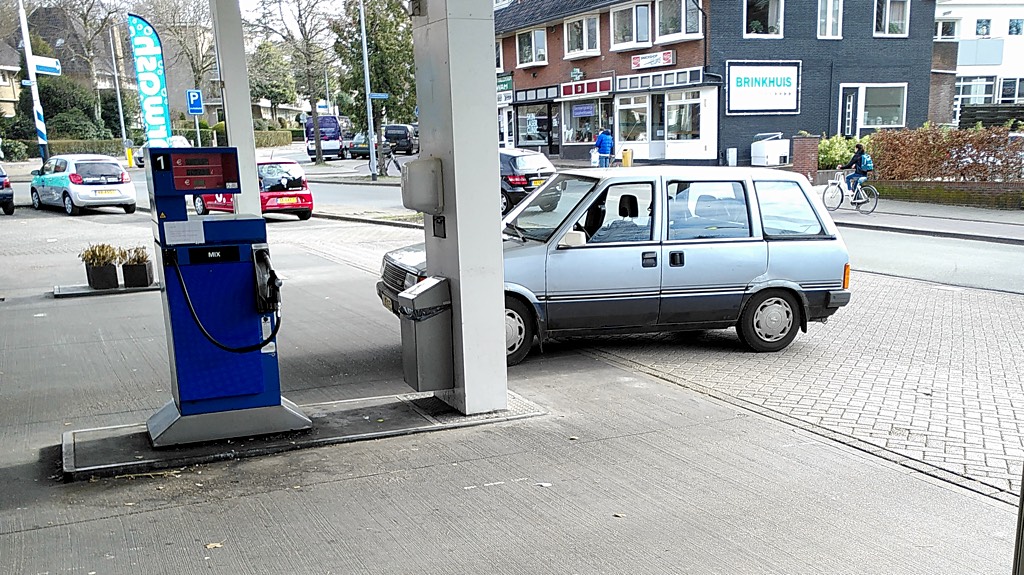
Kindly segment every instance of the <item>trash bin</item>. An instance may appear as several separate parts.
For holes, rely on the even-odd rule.
[[[622,163],[623,167],[632,167],[633,153],[631,149],[623,149],[622,154]]]
[[[418,392],[445,390],[454,388],[450,288],[448,278],[432,276],[397,294],[397,302],[401,325],[403,374],[406,383]]]

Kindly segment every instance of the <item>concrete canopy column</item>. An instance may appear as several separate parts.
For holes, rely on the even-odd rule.
[[[412,18],[420,128],[421,158],[435,157],[441,159],[444,188],[444,211],[441,216],[427,217],[425,228],[428,273],[450,278],[453,304],[454,391],[437,392],[437,396],[468,416],[507,408],[507,384],[505,362],[503,269],[498,190],[499,181],[497,132],[494,118],[493,3],[486,0],[423,0],[412,3],[420,12]]]
[[[230,145],[237,149],[240,172],[241,193],[233,197],[234,213],[239,214],[262,215],[256,163],[255,146],[249,84],[242,22],[238,0],[209,0],[213,19],[218,66],[221,84],[220,89],[225,117],[226,129]]]

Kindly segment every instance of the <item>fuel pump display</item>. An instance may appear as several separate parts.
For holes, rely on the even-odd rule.
[[[262,215],[229,214],[200,216],[188,213],[187,196],[197,192],[221,194],[241,194],[237,155],[233,148],[149,149],[150,158],[146,165],[162,289],[172,381],[173,399],[147,421],[151,442],[158,447],[310,428],[312,422],[292,403],[281,397],[276,338],[281,326],[281,280],[273,266]]]

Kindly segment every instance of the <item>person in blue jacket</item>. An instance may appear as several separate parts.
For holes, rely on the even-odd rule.
[[[604,128],[597,138],[594,146],[598,152],[599,156],[599,167],[606,168],[610,166],[614,142],[610,129]]]

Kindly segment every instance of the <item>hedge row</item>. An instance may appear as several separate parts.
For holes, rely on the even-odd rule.
[[[70,154],[101,154],[113,156],[122,156],[124,152],[121,140],[49,140],[49,155]],[[38,142],[34,140],[19,140],[26,145],[29,158],[40,158]]]
[[[279,130],[273,131],[255,131],[254,134],[257,148],[272,147],[289,146],[292,141],[291,131]]]
[[[172,129],[172,135],[181,135],[188,139],[193,146],[196,146],[196,131],[193,127],[192,129]],[[214,140],[213,136],[214,132],[212,129],[200,129],[200,135],[202,139],[202,142],[201,146],[214,146]],[[218,138],[218,144],[223,142]]]
[[[1000,181],[1005,182],[1021,181],[1024,176],[1024,139],[1017,138],[1011,139],[1009,129],[1005,127],[994,127],[965,130],[927,126],[914,130],[882,130],[873,134],[867,148],[872,155],[875,168],[873,179],[895,181],[926,180],[950,180],[966,182]]]

